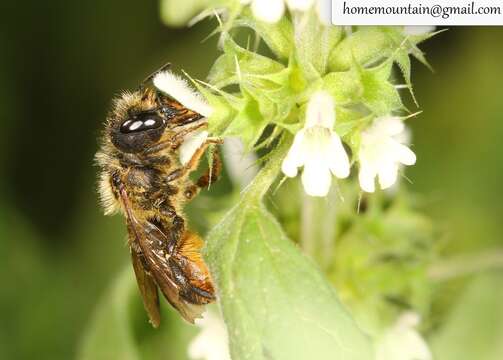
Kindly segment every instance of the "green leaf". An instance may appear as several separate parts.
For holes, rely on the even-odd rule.
[[[388,26],[359,26],[357,31],[351,34],[342,41],[335,47],[330,55],[329,64],[330,71],[344,71],[349,69],[354,61],[365,66],[375,64],[384,59],[394,56],[394,60],[398,62],[404,73],[405,78],[408,78],[406,66],[404,63],[404,57],[411,55],[427,66],[430,67],[425,58],[423,52],[416,46],[420,43],[443,31],[413,36],[409,36],[404,33],[403,27],[399,26],[392,27]]]
[[[217,286],[219,297],[230,338],[231,353],[234,359],[297,359],[336,359],[355,360],[372,359],[372,348],[367,337],[358,327],[338,300],[336,292],[313,262],[299,252],[298,248],[286,237],[279,224],[263,205],[261,199],[278,174],[282,159],[292,141],[282,141],[279,148],[244,194],[242,199],[208,235],[205,257]]]
[[[370,111],[376,115],[386,115],[398,110],[404,109],[399,93],[395,87],[389,80],[392,68],[392,61],[387,61],[380,65],[369,69],[361,67],[359,64],[355,63],[350,71],[329,73],[321,81],[315,82],[305,94],[306,96],[320,88],[330,93],[335,98],[337,105],[342,106],[354,105],[360,103],[366,106]]]
[[[242,91],[245,100],[240,110],[235,117],[230,123],[223,134],[223,136],[239,136],[243,142],[246,149],[251,150],[251,149],[261,135],[268,122],[261,114],[260,103],[244,89]]]
[[[196,14],[204,9],[208,4],[211,0],[187,0],[181,1],[165,0],[161,0],[160,5],[160,12],[162,21],[166,24],[170,26],[180,27],[186,25]]]
[[[194,81],[193,82],[194,84],[211,106],[213,110],[212,114],[208,117],[209,130],[212,135],[221,136],[237,114],[240,108],[242,108],[244,102],[242,99],[218,89],[212,88],[210,85]],[[205,87],[201,84],[207,85]]]
[[[315,80],[324,75],[327,71],[330,53],[342,36],[342,31],[340,27],[332,26],[325,26],[321,24],[314,10],[313,10],[294,17],[295,45],[295,57],[306,78],[310,80]]]
[[[408,89],[416,105],[419,106],[417,101],[414,95],[411,79],[411,63],[409,55],[407,51],[400,49],[394,54],[394,59],[398,66],[403,76]]]
[[[396,47],[396,43],[390,35],[389,32],[394,30],[384,27],[365,27],[358,27],[358,30],[347,37],[336,46],[330,54],[329,65],[330,70],[335,71],[344,71],[349,69],[352,65],[354,61],[365,66],[370,64],[386,56],[389,56]]]
[[[134,337],[131,327],[131,314],[129,310],[133,286],[135,286],[132,276],[131,269],[120,276],[114,287],[99,306],[91,325],[87,331],[83,342],[81,351],[78,360],[135,360],[140,359],[138,348],[134,341]]]
[[[363,86],[363,92],[361,100],[376,116],[391,114],[394,110],[395,111],[404,109],[399,93],[392,83],[391,84],[388,80],[391,74],[392,66],[392,61],[387,61],[379,66],[371,69],[359,68],[360,76],[360,80]]]
[[[271,50],[278,58],[283,59],[287,58],[291,55],[293,42],[292,43],[293,35],[293,30],[291,22],[286,17],[282,17],[281,20],[273,24],[257,21],[248,8],[245,8],[240,17],[233,24],[234,27],[248,27],[254,30],[264,41]]]
[[[334,72],[327,75],[323,78],[323,84],[322,88],[331,94],[335,99],[337,104],[341,105],[354,102],[362,97],[363,89],[363,84],[361,83],[359,73],[355,68],[346,72]]]
[[[236,44],[230,37],[226,36],[224,44],[224,54],[219,57],[213,66],[208,76],[209,82],[217,87],[221,88],[231,84],[241,83],[259,85],[265,82],[259,76],[279,72],[285,68],[283,65],[269,58],[243,48]]]
[[[486,360],[498,360],[503,358],[503,308],[501,304],[503,297],[503,271],[481,275],[474,279],[460,298],[458,303],[453,309],[444,326],[431,342],[433,351],[436,359],[447,360],[471,360],[475,359]]]
[[[132,268],[128,266],[118,277],[111,288],[100,302],[90,323],[84,334],[77,356],[77,360],[150,360],[159,359],[160,354],[169,359],[185,359],[189,341],[194,335],[196,328],[185,323],[175,311],[161,298],[161,328],[155,329],[151,326],[140,298]]]

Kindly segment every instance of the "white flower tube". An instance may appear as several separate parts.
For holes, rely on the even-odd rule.
[[[261,21],[269,23],[277,23],[283,16],[287,6],[292,11],[307,12],[316,2],[316,9],[320,19],[325,25],[330,24],[330,0],[241,0],[241,4],[246,5],[250,5],[253,14],[255,18]]]
[[[432,360],[432,355],[427,344],[420,334],[415,328],[419,325],[420,319],[416,313],[408,312],[403,314],[391,328],[387,330],[377,343],[376,350],[376,360]]]
[[[375,192],[375,179],[377,176],[381,188],[386,189],[392,186],[396,181],[400,164],[407,165],[413,165],[416,161],[416,156],[408,147],[401,142],[403,132],[405,131],[405,127],[402,121],[397,117],[388,116],[376,119],[372,125],[361,134],[361,142],[358,155],[360,165],[359,180],[362,190],[369,192]]]
[[[331,19],[331,11],[332,7],[331,0],[317,0],[316,5],[316,9],[319,19],[323,25],[329,26],[333,26]]]
[[[285,5],[284,0],[241,0],[241,4],[246,5],[251,5],[251,9],[254,17],[261,21],[269,23],[275,23],[279,21],[283,15],[285,11]]]
[[[345,178],[349,176],[350,168],[349,160],[341,141],[339,137],[333,130],[336,117],[334,101],[330,94],[322,91],[313,95],[308,103],[304,128],[297,133],[290,149],[282,164],[282,172],[289,177],[296,177],[299,167],[303,166],[302,183],[307,194],[313,196],[326,196],[330,188],[332,174],[339,178]]]
[[[314,1],[315,0],[286,0],[287,3],[290,10],[307,11],[313,5]]]
[[[223,145],[224,161],[226,166],[226,170],[232,182],[240,188],[245,188],[253,179],[259,170],[257,163],[258,159],[256,155],[253,151],[249,152],[245,149],[242,141],[237,137],[228,137]]]

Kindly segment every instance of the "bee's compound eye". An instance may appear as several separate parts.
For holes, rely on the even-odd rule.
[[[120,128],[120,132],[126,134],[136,132],[140,132],[148,130],[155,129],[159,128],[164,125],[164,119],[156,114],[150,113],[142,113],[132,118],[127,120],[122,124]]]

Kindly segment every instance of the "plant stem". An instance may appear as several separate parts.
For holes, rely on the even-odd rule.
[[[335,231],[336,203],[338,194],[336,190],[333,186],[326,198],[319,198],[307,196],[302,188],[301,230],[300,239],[301,245],[305,253],[317,259],[323,268],[329,267],[333,257]]]
[[[323,216],[321,240],[321,263],[324,268],[328,268],[331,264],[334,256],[336,229],[337,203],[340,200],[338,191],[336,187],[332,186],[325,203],[325,210]]]
[[[461,255],[443,261],[437,264],[432,265],[428,271],[428,275],[432,280],[439,281],[446,281],[458,277],[493,269],[503,268],[503,249],[495,249],[486,251],[473,255]]]
[[[250,184],[244,189],[242,201],[258,203],[271,187],[279,172],[280,171],[282,162],[287,152],[291,145],[293,138],[291,135],[284,134],[275,149],[271,152],[265,165],[259,172]]]
[[[316,218],[315,213],[316,213],[315,208],[316,206],[314,198],[306,194],[302,188],[300,190],[302,199],[301,218],[301,224],[300,243],[302,248],[305,253],[314,258],[316,254],[316,243],[317,231],[315,221]]]

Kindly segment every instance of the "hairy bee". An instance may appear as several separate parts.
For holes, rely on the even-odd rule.
[[[179,157],[180,149],[189,138],[207,127],[207,120],[201,113],[190,109],[152,85],[145,85],[152,80],[163,79],[181,90],[182,98],[193,96],[196,102],[202,100],[194,94],[190,95],[187,83],[166,71],[162,70],[147,79],[137,91],[123,93],[115,102],[107,120],[100,150],[95,157],[101,169],[99,191],[106,215],[120,210],[126,218],[129,244],[133,266],[145,308],[153,326],[158,327],[160,323],[158,288],[173,307],[191,324],[203,312],[203,306],[215,300],[214,288],[207,268],[202,259],[200,251],[203,243],[199,236],[187,229],[186,220],[182,211],[183,205],[194,197],[200,189],[217,180],[221,167],[218,153],[214,153],[212,165],[195,183],[188,177],[198,166],[200,160],[210,144],[221,143],[218,139],[206,138],[196,147],[186,162],[182,163]]]

